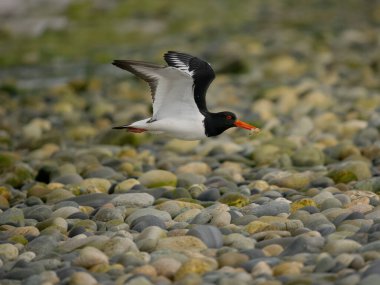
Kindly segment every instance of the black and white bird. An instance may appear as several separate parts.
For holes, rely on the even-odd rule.
[[[138,121],[131,124],[114,127],[114,129],[125,129],[130,132],[139,133],[146,132],[158,134],[165,134],[183,140],[197,140],[208,137],[217,136],[232,127],[238,127],[253,131],[260,131],[257,127],[238,120],[235,114],[227,111],[215,113],[209,111],[206,104],[206,92],[210,84],[215,77],[215,73],[208,63],[196,57],[183,53],[169,51],[163,55],[168,66],[162,66],[141,61],[127,60],[114,60],[113,64],[132,73],[145,81],[149,84],[153,101],[153,115],[149,118]]]

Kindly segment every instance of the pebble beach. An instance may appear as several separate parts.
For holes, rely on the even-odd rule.
[[[82,6],[69,0],[38,10],[43,0],[29,2],[31,15],[9,0],[1,3],[2,12],[9,20],[0,33],[19,54],[0,58],[0,125],[0,285],[92,285],[99,284],[112,285],[209,285],[283,285],[378,285],[380,273],[380,1],[348,1],[343,8],[338,1],[312,1],[308,4],[295,1],[248,1],[240,5],[232,1],[208,2],[225,19],[226,30],[219,32],[220,20],[207,19],[207,10],[195,17],[195,7],[166,1],[143,3],[140,9],[136,0],[124,5],[116,1],[84,1]],[[213,66],[217,77],[210,87],[207,97],[210,111],[233,110],[242,119],[262,129],[255,134],[232,128],[220,136],[199,141],[185,141],[157,135],[128,133],[111,127],[149,117],[151,102],[148,86],[109,63],[116,57],[163,63],[162,54],[171,48],[201,56]],[[82,23],[88,33],[109,34],[109,39],[90,47],[68,31]],[[90,12],[112,18],[115,29],[102,30],[105,24],[99,20],[88,26]],[[72,40],[72,50],[62,47],[63,40]],[[132,38],[130,45],[120,43],[123,36]],[[185,32],[191,44],[178,39]],[[29,35],[24,47],[20,45],[23,35]],[[84,61],[74,53],[82,49]],[[149,47],[149,38],[158,37]],[[204,33],[212,34],[206,41]]]

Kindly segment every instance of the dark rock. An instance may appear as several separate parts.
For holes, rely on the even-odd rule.
[[[166,226],[163,220],[162,220],[156,216],[152,215],[146,215],[137,218],[133,220],[130,226],[131,226],[131,229],[136,231],[141,232],[146,228],[150,226],[155,226],[159,227],[163,229],[166,229]]]
[[[209,248],[219,248],[223,246],[223,237],[220,231],[217,227],[208,225],[198,225],[188,231],[187,235],[189,235],[197,237],[203,241]]]
[[[217,201],[221,196],[219,190],[216,188],[211,188],[201,193],[197,198],[197,200],[204,201]]]
[[[49,206],[43,205],[38,205],[27,208],[25,208],[24,212],[25,218],[32,219],[34,219],[40,222],[49,218],[50,218],[53,212]]]

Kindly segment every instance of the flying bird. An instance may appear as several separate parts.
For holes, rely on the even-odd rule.
[[[114,60],[113,64],[118,67],[127,70],[148,83],[150,87],[153,101],[153,113],[151,117],[135,122],[131,124],[114,127],[114,129],[125,129],[129,132],[138,133],[147,132],[157,134],[165,134],[183,140],[198,140],[203,138],[216,136],[233,127],[238,127],[249,130],[253,132],[259,131],[259,128],[239,120],[234,113],[227,111],[214,113],[209,111],[206,104],[206,93],[209,86],[215,77],[215,74],[210,64],[196,57],[180,52],[169,51],[164,54],[164,59],[168,65],[164,66],[139,61],[129,60]]]

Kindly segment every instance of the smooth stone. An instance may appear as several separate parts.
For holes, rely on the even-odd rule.
[[[374,241],[365,245],[363,245],[363,246],[360,250],[360,252],[377,251],[379,251],[380,249],[380,240],[376,241]]]
[[[380,270],[379,272],[380,266],[380,260],[375,260],[375,261],[371,263],[368,267],[362,274],[362,278],[369,278],[367,277],[375,275],[378,281]]]
[[[100,208],[97,212],[94,217],[97,221],[107,222],[113,220],[117,220],[124,221],[124,214],[121,209],[115,208]]]
[[[199,209],[189,209],[182,213],[177,215],[174,219],[174,221],[179,222],[183,222],[190,223],[197,215],[201,213],[201,210]]]
[[[232,267],[240,267],[238,266],[248,261],[249,259],[250,258],[246,255],[242,253],[234,252],[226,252],[228,253],[221,254],[217,259],[220,268],[221,267],[227,266]]]
[[[72,238],[72,237],[82,234],[86,232],[86,228],[82,226],[73,226],[75,227],[71,228],[68,234],[68,237]]]
[[[54,271],[44,271],[46,272],[42,272],[39,274],[33,275],[28,278],[23,280],[22,283],[28,285],[50,284],[55,284],[59,282],[59,279],[57,275]]]
[[[141,232],[146,228],[150,226],[155,226],[159,227],[163,229],[166,229],[166,227],[165,223],[161,219],[156,216],[152,215],[144,215],[146,216],[142,216],[135,219],[133,221],[130,225],[131,229],[137,231],[137,232]]]
[[[156,248],[158,241],[165,237],[166,237],[166,231],[158,227],[154,226],[150,226],[150,227],[145,228],[142,232],[136,239],[136,244],[140,251],[152,252],[152,251],[156,250]]]
[[[333,180],[332,179],[328,177],[322,176],[323,177],[318,177],[314,179],[310,182],[310,186],[312,187],[321,188],[325,188],[331,186],[333,186],[335,184]]]
[[[28,237],[35,237],[40,235],[40,231],[34,226],[26,226],[24,227],[16,227],[8,231],[11,236],[14,235],[20,235]]]
[[[286,246],[284,250],[281,254],[281,256],[293,256],[300,253],[306,252],[315,253],[319,253],[323,247],[325,242],[324,238],[320,237],[309,237],[305,238],[305,237],[300,236],[295,238]]]
[[[0,225],[5,225],[20,226],[24,226],[25,224],[24,214],[22,210],[18,208],[10,208],[1,213],[0,214]]]
[[[330,172],[329,170],[328,176],[333,179],[337,183],[347,183],[353,181],[362,180],[367,179],[372,177],[371,171],[367,163],[360,161],[345,161],[338,164],[332,166]]]
[[[270,202],[260,206],[252,208],[249,213],[258,217],[265,216],[276,216],[282,213],[290,213],[290,206],[289,204],[285,202],[275,201],[270,201]]]
[[[346,239],[342,239],[344,240],[328,240],[323,250],[333,255],[338,255],[344,253],[354,253],[356,252],[362,247],[361,244],[355,241]]]
[[[9,243],[2,243],[4,244],[0,244],[0,258],[4,261],[14,260],[18,257],[19,253],[19,251],[17,247],[16,246]]]
[[[56,210],[52,213],[51,218],[61,217],[62,218],[66,218],[71,215],[80,211],[78,208],[70,206],[66,206],[68,207],[63,207]]]
[[[26,251],[22,253],[18,256],[17,260],[21,260],[27,262],[29,262],[33,260],[36,256],[36,254],[34,252],[30,251]]]
[[[55,204],[59,202],[70,198],[75,197],[75,196],[71,191],[64,189],[56,189],[50,192],[45,196],[47,205],[48,204]]]
[[[268,181],[268,183],[276,185],[280,187],[288,188],[297,190],[301,190],[308,186],[310,183],[312,179],[312,173],[309,171],[304,172],[300,173],[293,173],[284,171],[282,172],[274,173],[270,173],[264,176],[263,179],[267,181]]]
[[[351,203],[351,200],[347,195],[343,194],[335,194],[334,197],[339,200],[342,204],[344,206],[349,205],[347,204]]]
[[[193,219],[191,223],[194,224],[210,224],[219,227],[221,227],[229,225],[231,220],[231,216],[229,212],[229,207],[224,204],[218,203],[213,205],[202,210],[200,214],[199,214]]]
[[[77,196],[67,199],[67,201],[73,201],[77,203],[82,206],[89,206],[94,208],[98,208],[103,205],[111,201],[114,197],[110,195],[103,193],[92,193],[90,194],[86,194],[78,196]]]
[[[103,167],[100,167],[87,173],[85,177],[88,178],[93,178],[112,179],[119,179],[123,177],[122,175],[116,172],[113,168],[105,166],[101,166]]]
[[[278,256],[282,253],[284,249],[281,245],[277,244],[274,244],[266,246],[262,249],[266,256]]]
[[[255,246],[256,241],[250,238],[238,233],[233,233],[228,235],[224,235],[223,239],[224,241],[223,242],[224,246],[229,246],[236,249],[241,250],[249,250],[254,248]]]
[[[317,205],[321,205],[325,200],[334,198],[334,195],[330,192],[326,190],[325,190],[323,191],[322,191],[316,195],[311,198],[315,201],[315,202]]]
[[[181,173],[177,175],[178,180],[177,185],[179,187],[183,187],[187,189],[192,186],[195,185],[199,185],[203,184],[206,180],[205,176],[197,174],[191,173]]]
[[[210,258],[190,258],[190,259],[183,263],[176,273],[174,279],[175,280],[177,281],[185,278],[186,276],[191,275],[202,275],[208,272],[215,270],[218,266],[216,261]]]
[[[233,206],[241,208],[249,204],[249,199],[247,196],[237,192],[226,192],[218,201],[229,206]]]
[[[138,180],[139,180],[141,184],[149,188],[152,188],[164,186],[171,186],[175,187],[177,183],[177,179],[176,175],[168,171],[162,170],[151,170],[141,175]]]
[[[290,212],[293,213],[300,209],[305,210],[304,208],[307,207],[317,207],[317,205],[314,201],[313,199],[307,198],[302,198],[304,199],[297,200],[290,204]]]
[[[168,249],[176,251],[199,251],[203,250],[207,248],[207,246],[203,241],[198,238],[194,236],[176,236],[172,237],[168,237],[160,239],[157,244],[156,250]]]
[[[43,205],[34,205],[36,206],[29,207],[24,209],[24,214],[25,218],[30,219],[34,219],[38,221],[42,221],[51,217],[52,213],[53,212],[49,206]]]
[[[127,193],[123,194],[117,194],[110,202],[116,206],[133,207],[143,208],[144,207],[148,207],[152,205],[154,201],[154,197],[153,196],[146,193]]]
[[[151,216],[155,216],[165,222],[171,221],[172,220],[170,215],[167,212],[158,210],[153,208],[144,208],[142,209],[138,209],[136,210],[131,214],[127,217],[126,221],[130,226],[134,221],[134,220],[143,216],[147,216],[147,215]]]
[[[303,263],[295,261],[289,261],[287,262],[283,262],[279,264],[274,266],[272,270],[273,270],[273,274],[274,276],[289,275],[297,275],[301,274],[302,268],[304,267]]]
[[[209,248],[219,248],[223,246],[223,237],[220,231],[217,227],[213,226],[205,225],[198,225],[190,229],[187,233],[187,235],[194,236],[198,238],[204,242]]]
[[[88,245],[89,246],[97,247],[98,248],[102,248],[106,242],[110,239],[109,237],[102,235],[104,236],[98,235],[99,236],[94,235],[86,237],[85,235],[75,238],[68,239],[63,242],[59,244],[58,250],[61,252],[66,253],[71,252],[76,249],[81,248]]]
[[[375,273],[373,274],[368,276],[363,278],[364,279],[361,279],[359,284],[362,285],[377,285],[379,281],[379,274]],[[378,266],[376,269],[378,270]]]
[[[182,165],[176,169],[178,174],[183,173],[192,173],[206,176],[207,175],[210,173],[211,173],[211,169],[208,164],[207,164],[203,162],[189,162],[189,163]]]
[[[331,257],[332,256],[328,253],[323,253],[318,256],[316,266],[315,264],[314,272],[328,272],[333,268],[336,266],[337,261]]]
[[[199,204],[181,201],[177,201],[171,200],[170,201],[166,201],[155,206],[157,210],[163,211],[168,213],[172,216],[170,217],[175,217],[180,214],[188,210],[195,209],[203,210],[203,206],[199,205]]]
[[[69,285],[84,285],[82,284],[91,285],[95,285],[99,284],[95,278],[90,274],[86,272],[76,272],[72,274],[69,281]]]
[[[199,141],[185,141],[177,139],[170,139],[165,145],[165,149],[176,152],[176,153],[181,154],[186,154],[191,152],[199,145]]]
[[[89,219],[89,215],[85,213],[81,212],[78,212],[74,213],[67,217],[69,219],[78,219],[85,220]]]
[[[267,263],[263,261],[259,261],[252,269],[251,272],[251,274],[254,278],[262,276],[272,276],[273,274],[273,272],[271,268]],[[271,284],[274,285],[276,284]]]
[[[183,199],[190,199],[192,198],[191,195],[188,190],[184,188],[179,187],[177,188],[165,191],[162,196],[162,198],[166,198],[170,200]]]
[[[144,276],[135,275],[131,277],[129,277],[127,282],[123,283],[125,285],[150,285],[154,284],[152,283]]]
[[[89,268],[96,265],[103,264],[108,264],[108,258],[106,254],[105,254],[95,247],[88,246],[80,250],[79,256],[74,261],[75,265],[86,268]]]
[[[322,211],[327,209],[334,208],[341,208],[342,206],[342,204],[338,199],[334,198],[329,198],[325,200],[324,200],[320,207]]]
[[[202,201],[218,201],[216,200],[220,199],[220,194],[219,189],[215,188],[211,188],[207,190],[198,195],[197,200]]]
[[[137,246],[135,244],[132,239],[127,238],[119,236],[115,236],[110,239],[104,243],[103,247],[103,251],[107,256],[111,257],[121,253],[122,252],[138,252]]]
[[[181,262],[174,258],[166,257],[162,257],[152,262],[151,265],[155,268],[158,275],[160,276],[164,276],[170,279],[172,279],[173,278],[175,274],[181,266]]]
[[[47,235],[42,235],[37,237],[31,241],[25,246],[26,250],[31,251],[37,254],[37,256],[43,256],[47,255],[51,253],[56,249],[58,245],[58,241],[57,236],[53,235],[45,236]]]
[[[111,183],[109,180],[101,178],[87,178],[85,179],[79,183],[79,186],[84,189],[88,193],[108,193],[108,191],[111,187]]]
[[[60,183],[65,185],[74,184],[79,184],[83,179],[80,175],[75,173],[70,173],[72,174],[66,174],[56,178],[51,181],[53,182]]]
[[[115,188],[115,193],[121,193],[126,192],[132,189],[135,185],[139,185],[140,183],[137,179],[131,178],[129,179],[127,179],[117,184]]]
[[[299,166],[303,167],[304,166],[308,167],[312,166],[323,165],[325,160],[323,152],[319,149],[311,145],[307,145],[300,148],[295,151],[291,156],[292,161],[294,166]]]

